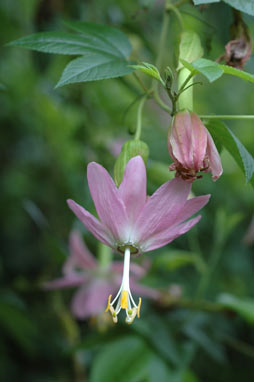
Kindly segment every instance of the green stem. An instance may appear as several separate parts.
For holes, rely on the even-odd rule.
[[[107,246],[101,243],[99,243],[98,248],[98,258],[101,270],[102,269],[104,269],[108,267],[112,260],[112,250]]]
[[[167,40],[167,39],[170,16],[170,9],[168,9],[168,7],[169,1],[167,0],[165,6],[165,7],[162,24],[161,32],[159,42],[159,48],[155,66],[157,67],[160,72],[162,68],[163,59]],[[155,91],[158,87],[158,81],[154,79],[152,83],[152,90]]]
[[[141,100],[138,107],[137,117],[137,121],[135,137],[134,139],[137,140],[139,140],[141,136],[142,124],[142,113],[145,102],[147,98],[147,96],[144,96]]]
[[[154,98],[157,103],[162,109],[170,114],[172,113],[171,109],[166,105],[160,97],[157,90],[155,90],[153,94]]]
[[[241,119],[252,120],[254,119],[254,115],[200,115],[198,116],[202,119],[238,119],[236,120]]]

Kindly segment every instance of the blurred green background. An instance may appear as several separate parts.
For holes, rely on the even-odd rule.
[[[133,59],[154,63],[157,52],[163,9],[163,1],[109,0],[105,1],[59,0],[2,0],[0,4],[0,28],[1,54],[0,58],[1,186],[0,331],[0,381],[43,382],[51,381],[132,382],[234,382],[254,380],[254,304],[253,251],[254,231],[245,239],[254,211],[253,187],[245,184],[244,176],[230,155],[224,150],[221,155],[225,174],[214,184],[208,174],[194,184],[193,190],[197,195],[212,193],[211,201],[202,212],[202,221],[190,232],[164,248],[145,255],[151,259],[152,266],[143,283],[152,287],[167,290],[174,285],[179,286],[181,293],[180,302],[171,305],[169,292],[165,303],[143,302],[141,319],[128,326],[123,323],[113,326],[107,318],[79,321],[72,317],[69,307],[73,290],[45,292],[42,288],[42,283],[60,276],[62,265],[68,255],[68,236],[73,227],[80,229],[91,251],[96,254],[97,242],[75,218],[66,205],[66,198],[72,198],[94,212],[86,181],[86,166],[91,161],[98,161],[112,173],[115,159],[110,149],[116,140],[127,140],[136,122],[137,107],[127,108],[141,91],[132,76],[53,89],[64,67],[69,61],[68,57],[38,53],[4,46],[8,42],[23,36],[40,31],[63,30],[63,21],[71,19],[102,23],[118,27],[128,35],[133,47]],[[253,114],[254,96],[253,85],[227,75],[211,85],[202,78],[203,86],[195,86],[194,97],[195,112],[202,114]],[[224,52],[224,46],[229,40],[229,28],[232,22],[232,9],[224,4],[217,4],[201,9],[186,3],[181,9],[186,29],[194,30],[200,35],[205,51],[205,57],[214,60]],[[145,107],[142,138],[150,147],[150,158],[148,162],[149,194],[170,177],[166,169],[171,161],[167,149],[167,135],[170,119],[152,100]],[[181,29],[176,17],[172,13],[167,50],[164,55],[164,66],[169,65],[175,68]],[[228,121],[228,125],[253,155],[254,151],[253,121]],[[234,300],[233,307],[216,312],[216,302],[223,295]],[[204,290],[200,292],[200,280],[204,279],[204,262],[213,268]],[[254,35],[254,17],[243,15],[253,39]],[[245,70],[254,73],[253,55],[246,65]]]

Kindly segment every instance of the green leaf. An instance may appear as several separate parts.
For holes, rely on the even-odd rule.
[[[223,70],[224,69],[220,68],[220,65],[210,60],[202,58],[199,59],[192,63],[193,68],[197,71],[205,76],[209,81],[209,82],[213,82],[214,81],[223,75]]]
[[[154,263],[156,267],[162,267],[167,270],[172,271],[173,271],[178,268],[189,265],[193,265],[201,272],[205,271],[205,266],[200,257],[192,253],[186,251],[174,250],[170,251],[164,252],[156,257],[156,259]]]
[[[60,80],[57,85],[57,87],[65,85],[69,83],[81,82],[119,77],[131,73],[134,69],[131,68],[127,59],[131,51],[131,46],[126,35],[117,29],[103,25],[81,22],[69,22],[65,24],[70,28],[75,30],[78,34],[51,32],[34,34],[17,40],[8,44],[14,46],[18,46],[42,52],[69,55],[82,55],[84,56],[70,62],[65,69]]]
[[[251,324],[254,324],[254,299],[252,298],[239,298],[233,295],[225,293],[221,293],[218,297],[217,301],[226,307],[231,309],[237,313],[241,316],[247,321]]]
[[[144,62],[141,63],[143,64],[135,65],[130,65],[130,67],[136,70],[139,70],[148,75],[156,79],[161,82],[163,86],[165,86],[164,82],[162,79],[158,70],[154,65]]]
[[[225,3],[240,11],[244,12],[250,15],[254,16],[254,4],[253,0],[223,0]]]
[[[180,60],[185,60],[186,62],[191,63],[196,60],[203,56],[203,50],[199,36],[196,33],[192,31],[187,31],[183,33],[182,32],[179,50],[179,58],[180,62],[178,66],[178,70],[179,69],[184,66],[183,65]]]
[[[246,181],[249,182],[253,176],[254,170],[254,160],[253,158],[244,146],[239,140],[233,133],[222,121],[210,121],[205,124],[208,129],[210,133],[216,137],[233,157],[237,163],[244,173],[246,178]]]
[[[200,73],[204,75],[210,82],[212,82],[219,78],[224,74],[229,74],[240,78],[246,81],[250,82],[254,82],[254,75],[226,65],[222,65],[207,59],[201,58],[191,63],[192,64],[183,59],[179,59],[185,67],[195,74]]]
[[[250,82],[254,82],[254,75],[249,73],[232,67],[227,65],[219,65],[219,66],[223,71],[225,74],[229,74],[240,78],[246,81]]]
[[[220,0],[193,0],[193,1],[195,5],[206,4],[215,3],[220,2]]]
[[[18,46],[42,52],[49,53],[73,55],[81,55],[89,53],[103,53],[112,55],[116,57],[124,58],[130,55],[131,46],[126,35],[118,30],[107,26],[96,24],[77,22],[69,22],[65,24],[82,34],[76,34],[57,32],[49,32],[33,34],[32,35],[21,38],[10,43],[7,45],[14,46]]]
[[[118,29],[104,25],[92,23],[82,22],[76,22],[70,21],[65,23],[65,25],[74,30],[78,32],[82,33],[82,37],[85,37],[89,39],[91,46],[93,46],[116,56],[123,57],[128,57],[131,52],[131,46],[129,41],[126,35]]]
[[[166,366],[149,348],[146,343],[139,338],[132,335],[110,343],[99,353],[92,365],[91,375],[89,380],[92,382],[100,382],[104,381],[117,382],[140,382],[142,381],[153,382],[154,374],[156,370],[162,382],[167,382],[168,370]]]
[[[89,81],[106,79],[119,77],[130,73],[134,70],[129,67],[129,63],[124,59],[114,57],[114,56],[102,54],[92,54],[87,56],[78,58],[72,61],[68,64],[64,70],[60,79],[56,86],[56,87],[60,87],[72,83],[85,82]]]

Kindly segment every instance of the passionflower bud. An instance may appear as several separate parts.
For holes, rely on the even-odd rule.
[[[177,113],[174,118],[171,130],[168,137],[168,144],[169,152],[174,162],[169,168],[172,171],[176,171],[175,176],[181,178],[186,181],[191,183],[196,179],[202,177],[198,172],[211,172],[213,180],[216,181],[221,175],[223,171],[219,154],[211,136],[199,118],[196,114],[186,111]]]

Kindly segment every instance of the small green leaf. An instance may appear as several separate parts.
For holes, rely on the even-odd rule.
[[[89,81],[106,79],[119,77],[130,73],[134,70],[129,67],[129,63],[125,59],[117,58],[111,55],[99,54],[91,54],[84,57],[81,57],[71,61],[65,68],[59,81],[55,87],[60,87],[72,83],[85,82]]]
[[[204,75],[209,81],[209,82],[213,82],[214,81],[223,75],[223,70],[224,69],[220,68],[220,65],[210,60],[202,58],[201,58],[192,63],[192,64],[194,68],[195,69],[200,73]]]
[[[211,134],[215,136],[219,142],[223,143],[222,144],[233,157],[237,163],[244,173],[248,183],[250,181],[253,175],[254,171],[254,160],[250,154],[244,146],[239,140],[233,133],[222,121],[212,121],[206,122],[206,126]]]
[[[135,65],[130,65],[130,67],[136,70],[139,70],[148,75],[156,79],[161,82],[163,86],[165,86],[164,82],[162,79],[158,70],[154,65],[144,62],[141,63],[143,64]]]
[[[225,3],[240,11],[244,12],[250,15],[254,16],[254,4],[253,0],[223,0]]]
[[[219,65],[219,67],[223,70],[225,74],[229,74],[240,78],[246,81],[250,82],[254,82],[254,75],[249,73],[235,68],[227,65]]]
[[[254,324],[254,299],[252,298],[239,298],[233,295],[225,293],[221,293],[218,297],[217,301],[224,306],[233,310],[241,316],[247,321],[251,324]]]
[[[203,56],[203,50],[199,36],[194,32],[192,31],[187,31],[183,33],[182,32],[179,50],[179,58],[180,62],[177,69],[179,69],[184,66],[183,65],[180,60],[185,60],[186,62],[191,63],[196,60]]]

